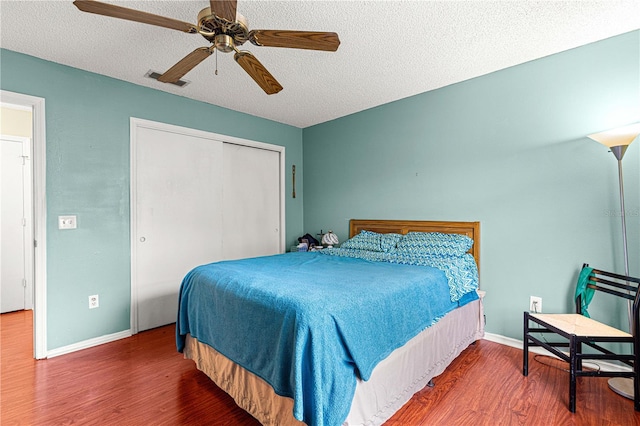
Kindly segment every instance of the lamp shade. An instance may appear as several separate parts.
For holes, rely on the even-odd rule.
[[[587,136],[588,137],[610,148],[618,146],[629,146],[640,133],[640,123],[636,123],[630,125],[617,128],[593,134]]]

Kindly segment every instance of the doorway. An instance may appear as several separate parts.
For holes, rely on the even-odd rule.
[[[16,117],[9,118],[15,111],[30,112],[31,116],[30,131],[31,146],[23,153],[24,161],[29,163],[29,169],[31,180],[28,184],[28,204],[27,208],[31,214],[30,222],[31,230],[24,240],[24,248],[29,251],[32,261],[25,267],[29,270],[27,275],[32,276],[32,291],[25,294],[25,308],[33,308],[33,338],[34,358],[39,359],[47,358],[46,295],[46,214],[45,185],[46,180],[45,153],[45,99],[7,91],[0,89],[0,108],[2,108],[2,127],[3,133],[10,133]],[[17,135],[26,138],[30,135]]]
[[[31,131],[32,127],[31,110],[25,110],[2,107],[3,130],[12,135],[0,135],[0,313],[33,309],[33,237],[32,202],[33,196],[31,160]],[[11,130],[4,125],[7,116],[11,116],[12,123],[15,127]]]

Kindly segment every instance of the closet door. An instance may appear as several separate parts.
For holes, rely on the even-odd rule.
[[[224,143],[223,152],[224,165],[223,190],[223,259],[235,259],[276,254],[282,252],[281,241],[281,195],[281,165],[284,155],[277,151],[229,143]]]
[[[177,317],[178,293],[182,278],[195,266],[222,260],[222,142],[194,132],[169,126],[165,129],[149,128],[132,122],[132,217],[132,288],[132,331],[136,332],[175,322]]]

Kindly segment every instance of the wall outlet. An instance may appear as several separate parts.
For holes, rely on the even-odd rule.
[[[77,217],[74,215],[70,215],[66,216],[58,216],[58,228],[61,229],[76,229],[77,227]]]
[[[89,296],[89,309],[99,308],[99,296],[97,295],[93,295]]]
[[[530,304],[529,311],[532,312],[537,313],[541,313],[542,311],[542,298],[540,297],[534,296],[530,296]]]

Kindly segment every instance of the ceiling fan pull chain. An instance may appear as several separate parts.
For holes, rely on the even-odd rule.
[[[219,50],[215,49],[215,74],[217,77],[218,73],[218,51]]]

